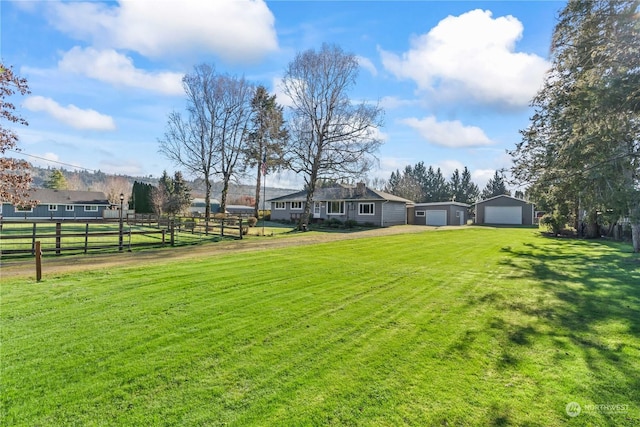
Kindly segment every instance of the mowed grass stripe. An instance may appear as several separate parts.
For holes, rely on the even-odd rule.
[[[628,284],[639,276],[638,266],[618,246],[589,242],[577,245],[540,237],[531,229],[465,229],[352,240],[310,246],[198,258],[191,262],[167,260],[167,264],[61,276],[38,283],[10,282],[2,285],[2,378],[4,419],[8,424],[103,425],[478,425],[503,424],[558,425],[570,421],[563,409],[568,401],[629,403],[638,401],[638,323],[640,308],[638,290]],[[590,414],[589,422],[632,426],[639,415],[635,407],[624,414]]]

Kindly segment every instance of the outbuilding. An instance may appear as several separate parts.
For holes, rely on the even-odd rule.
[[[534,205],[525,200],[506,195],[500,195],[487,199],[476,202],[475,209],[475,223],[480,224],[511,225],[534,225]]]
[[[408,209],[408,222],[412,224],[434,226],[459,225],[466,225],[468,218],[468,212],[470,205],[464,203],[448,201],[448,202],[417,203]]]

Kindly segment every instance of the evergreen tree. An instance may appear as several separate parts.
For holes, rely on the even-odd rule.
[[[449,187],[444,177],[440,168],[434,169],[431,165],[427,171],[423,184],[424,202],[438,202],[450,200],[450,194]]]
[[[480,195],[480,192],[478,187],[472,180],[471,174],[466,165],[462,172],[461,183],[461,198],[456,200],[463,203],[472,204],[476,202]]]
[[[260,202],[260,192],[263,174],[272,171],[277,171],[285,166],[285,155],[289,138],[288,131],[285,127],[283,115],[283,107],[276,102],[276,95],[270,95],[264,86],[258,86],[251,102],[252,113],[251,128],[249,134],[246,158],[248,167],[256,167],[256,186],[254,208],[254,216],[258,217]]]
[[[483,200],[484,200],[500,195],[510,195],[510,191],[506,187],[506,185],[503,176],[496,170],[494,176],[490,178],[482,192],[481,196]]]
[[[187,184],[181,172],[177,170],[174,174],[173,183],[173,194],[172,192],[173,205],[175,206],[175,210],[176,214],[184,212],[191,204],[192,198],[191,194],[191,190]]]
[[[44,188],[60,190],[64,190],[68,188],[67,180],[64,175],[61,171],[57,169],[53,169],[43,184]]]
[[[129,201],[129,209],[133,209],[137,213],[154,213],[154,208],[152,202],[152,193],[154,188],[151,184],[135,181],[133,185],[131,198],[130,196]]]
[[[164,213],[171,215],[177,215],[185,211],[191,204],[191,198],[190,189],[185,181],[181,172],[177,171],[172,179],[165,170],[159,180],[158,185],[152,192],[152,198],[155,211],[159,214]]]

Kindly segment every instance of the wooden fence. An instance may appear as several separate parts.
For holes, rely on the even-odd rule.
[[[0,255],[4,256],[21,255],[36,256],[36,242],[40,242],[41,252],[59,255],[63,253],[87,253],[91,251],[130,251],[134,248],[197,243],[207,237],[221,236],[242,239],[244,231],[242,218],[229,218],[206,221],[194,218],[178,218],[170,219],[147,216],[130,215],[124,220],[52,220],[29,221],[23,220],[0,221]]]

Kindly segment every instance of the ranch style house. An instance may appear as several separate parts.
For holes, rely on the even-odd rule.
[[[103,192],[62,190],[46,189],[33,189],[30,198],[38,203],[34,206],[14,206],[13,204],[3,201],[0,205],[0,218],[5,220],[14,219],[37,219],[41,220],[48,219],[102,219],[105,210],[112,208],[112,205]]]
[[[369,224],[383,227],[407,224],[407,205],[414,203],[409,200],[380,191],[368,188],[363,182],[356,185],[337,184],[329,187],[316,188],[313,198],[313,206],[310,206],[311,222],[320,222],[334,218],[344,222],[348,220],[353,220],[360,224]],[[271,204],[271,220],[278,220],[297,221],[303,213],[307,195],[307,190],[297,192],[268,200]]]

